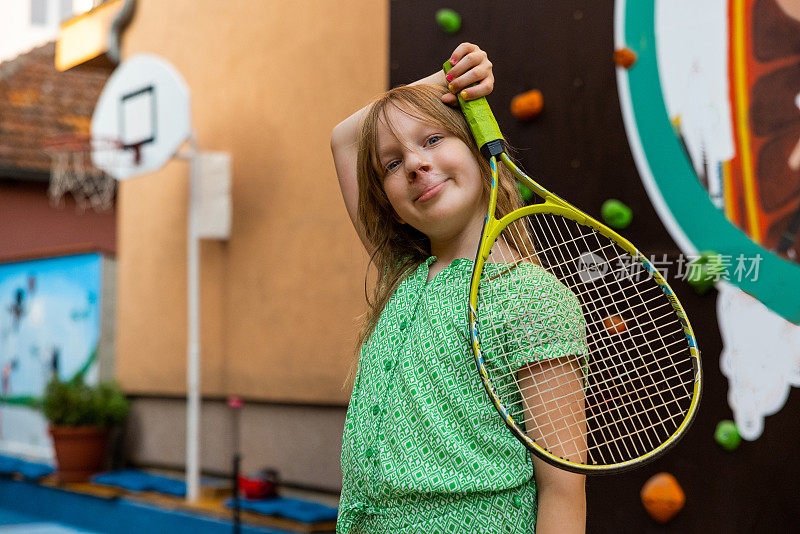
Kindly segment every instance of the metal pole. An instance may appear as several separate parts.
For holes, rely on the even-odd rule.
[[[234,513],[233,522],[233,534],[241,534],[241,504],[239,496],[239,483],[238,481],[240,472],[241,456],[238,451],[234,454],[233,463],[233,490],[234,508],[233,515]]]
[[[186,484],[187,488],[187,501],[196,502],[199,496],[200,469],[199,460],[200,390],[199,287],[199,243],[197,227],[197,165],[196,161],[197,149],[195,136],[193,131],[189,141],[190,147],[189,168],[188,241],[187,245],[188,315],[187,380]]]
[[[233,462],[233,478],[232,482],[233,508],[233,534],[241,534],[241,504],[239,496],[239,479],[241,464],[240,429],[240,415],[243,405],[242,400],[238,397],[233,396],[228,398],[228,406],[233,410],[233,447],[234,451]]]

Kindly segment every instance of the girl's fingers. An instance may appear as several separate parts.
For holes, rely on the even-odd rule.
[[[455,106],[458,105],[458,101],[456,95],[455,95],[451,93],[444,93],[441,98],[442,102],[446,104],[451,106]]]
[[[486,53],[476,47],[475,50],[465,55],[450,69],[449,74],[453,79],[457,78],[462,75],[470,69],[482,64],[482,63],[487,62],[488,64],[488,59]]]
[[[466,88],[473,84],[481,82],[489,77],[493,78],[491,65],[488,61],[466,71],[464,74],[453,78],[449,83],[448,89],[454,93]]]
[[[471,43],[462,43],[451,53],[450,62],[452,66],[446,77],[448,82],[448,88],[451,94],[443,95],[442,102],[453,105],[457,100],[454,95],[459,93],[464,100],[469,100],[490,94],[493,89],[494,79],[492,71],[492,64],[489,60],[487,54],[477,46]]]
[[[479,47],[471,43],[465,42],[459,45],[452,53],[450,59],[451,64],[454,65],[460,61],[464,56],[471,52],[475,50],[479,50]]]
[[[494,80],[492,74],[488,77],[483,79],[481,82],[474,86],[466,88],[460,91],[461,98],[465,100],[472,100],[490,94],[493,89],[493,84]]]
[[[492,64],[489,60],[486,53],[473,45],[474,50],[465,55],[451,68],[446,77],[449,91],[456,94],[473,84],[480,83],[484,86],[477,90],[478,96],[490,93],[493,86]],[[470,91],[470,93],[475,93],[475,91]]]

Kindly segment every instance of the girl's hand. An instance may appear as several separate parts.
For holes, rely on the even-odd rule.
[[[465,100],[470,100],[490,94],[493,90],[494,78],[492,71],[492,64],[489,60],[486,52],[482,50],[476,45],[469,43],[462,43],[451,53],[450,62],[453,66],[447,76],[448,88],[450,92],[442,95],[442,102],[451,105],[458,105],[456,94],[461,93],[461,97]]]

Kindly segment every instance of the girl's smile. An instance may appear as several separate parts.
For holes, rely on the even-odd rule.
[[[440,182],[429,187],[422,192],[415,200],[415,202],[424,202],[432,198],[442,190],[445,186],[448,180],[446,178],[444,181]]]

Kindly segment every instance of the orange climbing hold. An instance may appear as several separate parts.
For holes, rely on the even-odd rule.
[[[543,97],[540,91],[534,89],[518,95],[513,98],[510,106],[512,115],[517,118],[523,120],[531,120],[541,113],[543,106]]]
[[[631,49],[626,47],[627,48],[616,49],[613,55],[614,61],[617,65],[627,69],[631,68],[637,60],[637,56]]]
[[[627,325],[622,317],[618,315],[612,315],[605,318],[603,322],[605,327],[609,334],[619,334],[623,332],[627,329]]]
[[[685,495],[681,487],[673,475],[663,472],[655,475],[648,480],[642,488],[640,496],[643,504],[647,511],[653,519],[661,523],[665,523],[671,520],[682,508],[685,502]]]

